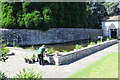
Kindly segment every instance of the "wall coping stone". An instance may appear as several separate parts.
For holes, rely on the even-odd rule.
[[[53,58],[55,62],[55,63],[52,64],[58,65],[65,64],[64,62],[65,62],[64,60],[70,59],[67,61],[65,61],[68,63],[73,60],[74,60],[75,57],[76,59],[76,54],[75,53],[79,54],[80,56],[77,57],[82,57],[86,55],[86,56],[91,54],[102,49],[112,45],[118,42],[117,41],[115,38],[115,40],[105,41],[105,42],[94,45],[90,46],[80,49],[73,51],[67,52],[61,56],[53,56]],[[85,51],[87,50],[92,50],[90,49],[94,49],[94,50],[89,53]],[[82,51],[84,52],[80,55],[79,51],[80,53]],[[99,49],[96,50],[97,47]],[[71,60],[70,58],[71,56]],[[105,46],[102,46],[103,45]],[[98,47],[98,46],[99,46],[100,47]],[[84,54],[84,55],[83,56],[83,54]],[[65,58],[64,59],[64,57],[65,57]]]

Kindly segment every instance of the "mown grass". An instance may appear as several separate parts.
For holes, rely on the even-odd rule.
[[[70,76],[68,77],[71,78],[117,78],[118,76],[118,53],[112,53],[108,55],[98,61],[97,61],[94,63],[85,68]]]

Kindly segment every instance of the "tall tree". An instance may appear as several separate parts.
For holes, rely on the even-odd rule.
[[[19,28],[36,29],[41,29],[56,28],[85,28],[87,23],[86,21],[87,17],[86,10],[86,3],[84,2],[78,2],[80,3],[72,2],[52,2],[48,3],[36,2],[4,2],[2,6],[3,18],[3,25],[1,26],[8,28]]]
[[[2,21],[2,16],[1,5],[1,1],[0,4],[0,27],[1,29]]]
[[[88,25],[88,24],[87,20],[88,16],[87,3],[83,2],[79,3],[79,11],[78,9],[79,13],[79,23],[81,28],[89,28],[87,27]],[[81,6],[82,6],[82,7],[81,8]]]
[[[6,3],[2,3],[2,26],[6,27],[7,28],[11,28],[16,27],[17,29],[16,21],[15,17],[17,17],[15,15],[16,11],[15,10],[14,3],[12,2],[4,2]]]
[[[103,5],[104,6],[106,10],[108,15],[114,15],[118,14],[118,8],[117,8],[119,4],[119,2],[104,2]]]
[[[90,27],[88,28],[97,28],[95,29],[100,28],[101,28],[101,21],[104,16],[107,16],[107,13],[105,8],[102,4],[104,3],[101,2],[92,2],[88,3],[88,9],[89,15],[88,20],[88,24]]]

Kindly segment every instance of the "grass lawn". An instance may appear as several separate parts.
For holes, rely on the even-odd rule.
[[[70,76],[68,77],[71,78],[118,78],[118,53],[112,53],[99,60],[85,68]]]

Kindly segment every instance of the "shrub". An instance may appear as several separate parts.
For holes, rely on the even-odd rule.
[[[29,58],[28,57],[24,57],[24,60],[29,60]]]
[[[24,18],[24,21],[26,28],[32,28],[30,27],[34,26],[34,24],[32,20],[33,20],[33,17],[31,13],[28,13],[23,15],[24,16],[23,20]]]
[[[107,41],[113,40],[113,38],[111,38],[107,37]]]
[[[46,52],[50,54],[56,53],[54,52],[56,51],[52,48],[51,48]]]
[[[62,52],[69,52],[66,50],[62,50]]]
[[[37,57],[34,53],[31,58],[33,61],[34,63],[36,59],[37,61]]]
[[[35,27],[38,28],[36,27],[41,26],[41,21],[42,23],[43,19],[41,16],[39,11],[36,10],[31,13],[33,17],[33,22]]]
[[[97,43],[102,43],[102,41],[97,41]]]
[[[16,45],[14,41],[12,43],[13,47],[17,46]]]
[[[36,59],[37,56],[34,54],[33,53],[32,59]]]
[[[17,46],[14,40],[12,43],[13,47],[19,48],[18,44]]]
[[[90,42],[89,46],[95,45],[97,43],[93,42]]]
[[[5,74],[0,71],[0,80],[5,80],[7,78]]]
[[[75,49],[79,49],[82,48],[82,45],[77,45],[79,44],[75,45]]]
[[[37,79],[42,80],[42,73],[40,72],[41,73],[37,73],[32,69],[23,69],[23,71],[20,71],[19,74],[18,74],[14,77],[20,79],[22,78],[22,80],[26,80],[26,78],[29,80],[34,79],[35,80],[39,80]]]
[[[0,61],[4,61],[4,63],[6,59],[7,60],[8,59],[7,54],[8,56],[9,49],[4,47],[9,43],[3,43],[0,47],[1,47],[0,50]],[[2,39],[1,42],[3,41]]]
[[[87,47],[89,44],[87,42],[86,44],[82,44],[83,47]]]
[[[51,9],[48,7],[44,7],[43,11],[42,12],[44,16],[44,20],[47,24],[51,19],[49,14],[51,13]]]

